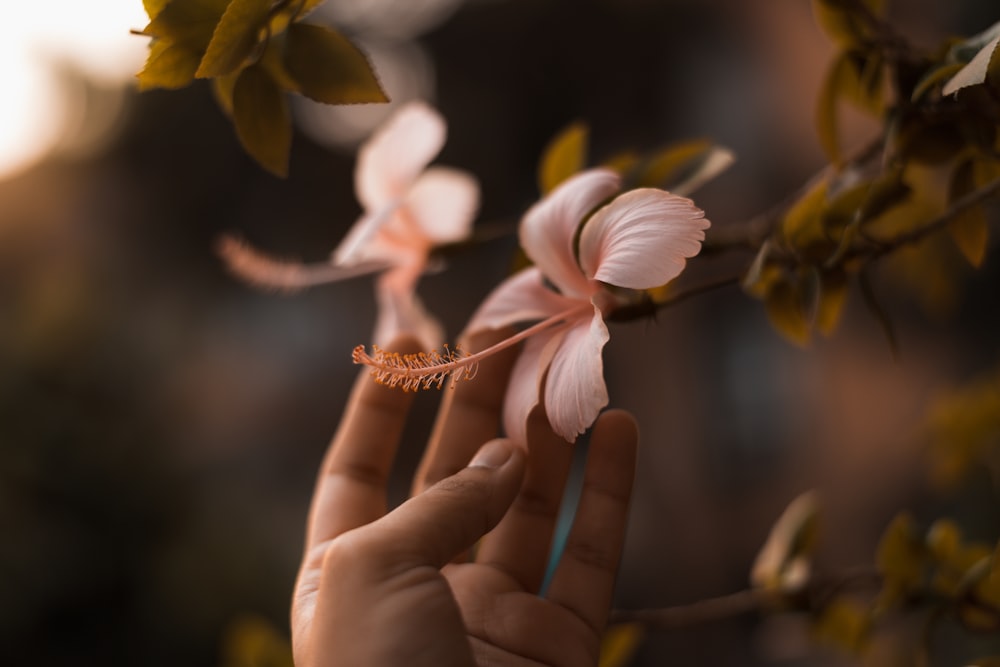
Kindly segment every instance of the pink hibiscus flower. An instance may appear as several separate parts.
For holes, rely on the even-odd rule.
[[[426,312],[415,293],[417,282],[426,269],[431,250],[437,245],[460,241],[469,235],[479,199],[479,186],[469,173],[449,168],[427,166],[443,147],[447,127],[439,114],[424,103],[412,102],[401,108],[360,148],[355,173],[355,190],[364,212],[332,254],[330,262],[311,265],[276,260],[227,235],[220,240],[219,251],[232,272],[251,283],[268,288],[292,290],[378,272],[376,288],[379,315],[374,338],[384,344],[403,331],[417,336],[429,349],[440,345],[443,338],[440,325]]]
[[[620,178],[613,172],[597,168],[572,177],[527,212],[519,229],[521,247],[535,264],[508,278],[487,297],[467,327],[469,334],[535,320],[541,321],[483,352],[467,356],[453,350],[403,357],[375,349],[374,357],[357,348],[354,355],[357,362],[372,365],[377,380],[409,389],[443,384],[446,379],[472,376],[479,359],[527,338],[513,370],[504,411],[504,427],[510,437],[524,439],[527,415],[543,399],[553,430],[570,442],[586,430],[608,402],[601,353],[610,336],[604,319],[624,302],[608,286],[638,290],[661,286],[680,274],[687,259],[699,253],[709,222],[691,200],[656,189],[637,189],[616,197],[587,218],[588,214],[620,190]],[[579,228],[578,251],[573,252]]]

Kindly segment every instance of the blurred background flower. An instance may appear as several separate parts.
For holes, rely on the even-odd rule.
[[[352,191],[353,147],[389,111],[384,106],[326,110],[303,104],[288,180],[274,179],[246,157],[206,85],[137,95],[128,80],[144,59],[146,39],[127,33],[146,24],[140,0],[65,1],[7,6],[0,40],[0,426],[0,653],[10,665],[225,665],[254,652],[232,647],[281,644],[313,477],[356,371],[349,351],[368,337],[375,313],[367,278],[287,296],[261,294],[228,277],[211,248],[219,232],[237,231],[258,247],[307,261],[322,260],[360,213]],[[948,322],[933,319],[901,293],[886,293],[903,347],[898,363],[857,298],[837,334],[803,351],[784,342],[769,326],[759,304],[730,288],[661,312],[656,321],[617,325],[605,355],[611,404],[635,411],[643,431],[640,472],[617,604],[635,608],[683,603],[745,587],[754,556],[783,507],[804,488],[821,490],[827,537],[819,546],[820,562],[835,568],[870,561],[880,529],[904,505],[932,515],[944,503],[959,513],[989,489],[977,477],[963,496],[942,501],[927,496],[919,432],[926,407],[939,390],[996,365],[1000,311],[987,307],[999,278],[994,256],[968,282]],[[736,151],[738,164],[698,192],[697,203],[718,228],[746,219],[786,196],[824,163],[812,123],[815,94],[831,47],[813,23],[808,4],[800,1],[568,0],[395,2],[327,2],[322,13],[369,51],[392,98],[431,98],[449,121],[449,139],[439,161],[476,173],[484,187],[481,222],[510,225],[537,198],[536,163],[549,139],[574,119],[590,122],[595,157],[704,135]],[[811,649],[804,626],[735,620],[675,633],[649,633],[633,664],[840,664],[840,657]],[[483,296],[508,273],[515,241],[503,237],[450,258],[448,272],[423,279],[420,295],[454,337]],[[950,34],[974,34],[998,19],[989,0],[916,0],[896,7],[898,29],[929,46]],[[398,467],[393,500],[403,498],[439,396],[419,395]],[[968,514],[963,529],[980,540],[996,530],[997,515]],[[848,140],[860,144],[872,128],[859,116],[848,124]]]

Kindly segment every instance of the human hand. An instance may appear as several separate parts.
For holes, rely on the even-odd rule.
[[[561,560],[545,596],[539,594],[572,455],[572,446],[553,434],[543,413],[533,414],[528,431],[528,451],[508,440],[491,440],[473,457],[479,445],[495,435],[512,354],[487,359],[474,382],[460,384],[447,395],[409,501],[387,514],[385,485],[412,395],[378,386],[365,373],[358,381],[343,420],[324,461],[311,508],[305,555],[296,586],[291,617],[296,665],[595,665],[620,555],[635,462],[636,427],[628,413],[609,411],[595,424],[579,507]],[[473,561],[465,553],[485,534]]]

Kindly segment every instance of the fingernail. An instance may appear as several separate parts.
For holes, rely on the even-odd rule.
[[[511,457],[512,451],[512,445],[504,440],[493,440],[484,445],[477,453],[469,464],[469,467],[479,467],[493,469],[499,468]]]

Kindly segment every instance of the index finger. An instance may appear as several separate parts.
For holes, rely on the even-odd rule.
[[[498,352],[481,361],[476,375],[473,379],[461,382],[445,394],[428,444],[414,479],[412,494],[416,495],[437,482],[456,473],[465,467],[473,455],[483,444],[497,436],[504,399],[511,369],[519,351],[516,346]],[[510,328],[481,332],[471,337],[466,345],[470,352],[478,352],[509,337],[514,331]]]
[[[349,530],[372,522],[386,513],[386,484],[414,393],[378,385],[366,367],[356,381],[341,422],[324,458],[317,480],[311,506],[307,533],[306,554],[318,543],[331,539]],[[406,337],[393,342],[387,349],[403,353],[418,352],[421,345],[414,339]]]

